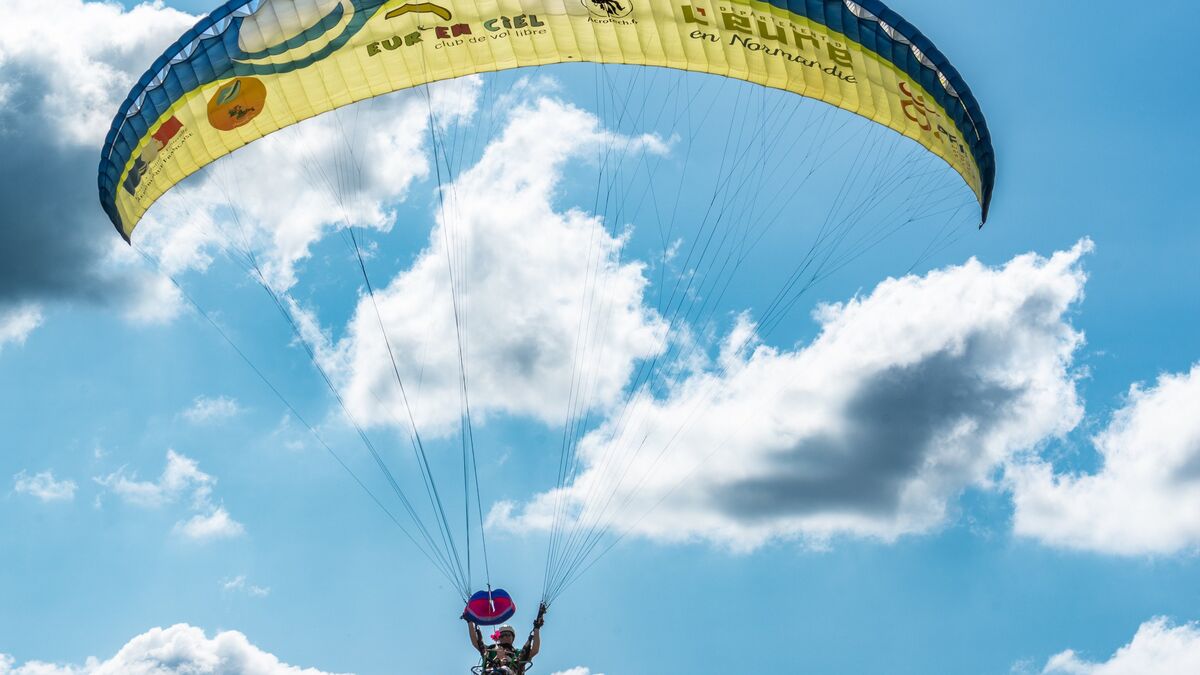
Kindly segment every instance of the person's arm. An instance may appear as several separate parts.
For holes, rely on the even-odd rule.
[[[548,609],[544,602],[539,608],[539,612],[534,622],[534,627],[523,650],[529,660],[536,656],[540,650],[540,630],[544,624],[544,616]]]
[[[470,639],[473,647],[482,655],[485,651],[485,647],[483,643],[481,632],[475,624],[469,620],[467,620],[468,627],[470,635]]]
[[[534,658],[538,653],[540,649],[540,627],[535,627],[531,633],[526,648],[527,654],[529,659]]]

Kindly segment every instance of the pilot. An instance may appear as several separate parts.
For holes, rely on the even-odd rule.
[[[497,643],[485,646],[479,627],[464,614],[463,618],[467,621],[472,645],[480,654],[483,660],[481,674],[486,675],[522,675],[540,650],[540,630],[543,625],[546,606],[542,604],[532,630],[524,646],[519,650],[514,646],[515,630],[510,624],[501,625],[496,634]]]

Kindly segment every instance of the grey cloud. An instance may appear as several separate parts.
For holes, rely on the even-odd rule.
[[[65,300],[115,304],[139,291],[130,271],[115,270],[105,257],[118,236],[98,205],[96,194],[96,167],[100,150],[63,143],[44,98],[50,84],[46,76],[12,64],[4,67],[3,76],[10,88],[5,105],[0,106],[0,242],[0,309],[26,302]]]
[[[974,423],[977,433],[986,434],[996,424],[1011,418],[1011,406],[1020,398],[1021,392],[981,376],[981,366],[990,361],[984,341],[973,340],[961,351],[942,350],[915,364],[890,368],[865,381],[842,413],[848,432],[840,435],[830,433],[804,438],[780,455],[765,476],[725,487],[718,500],[719,507],[735,518],[756,520],[837,511],[883,517],[897,511],[907,482],[919,474],[937,439],[966,419]],[[965,483],[974,465],[945,466],[940,469]]]
[[[520,373],[527,378],[534,375],[537,367],[542,361],[542,345],[534,338],[528,337],[511,342],[504,351],[508,357],[505,362],[509,364]]]
[[[1195,455],[1186,461],[1175,476],[1178,482],[1183,483],[1200,483],[1200,447],[1197,447]]]

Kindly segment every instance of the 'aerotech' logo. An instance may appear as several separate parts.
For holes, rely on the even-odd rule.
[[[633,8],[631,0],[581,0],[582,5],[593,15],[601,18],[614,19],[623,18],[627,16],[631,13]]]

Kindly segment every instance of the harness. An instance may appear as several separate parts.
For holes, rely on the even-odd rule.
[[[490,669],[508,668],[517,675],[524,673],[525,666],[529,661],[527,649],[523,648],[519,650],[514,647],[511,651],[501,649],[500,645],[491,645],[485,649],[483,657],[483,672],[488,673]]]

